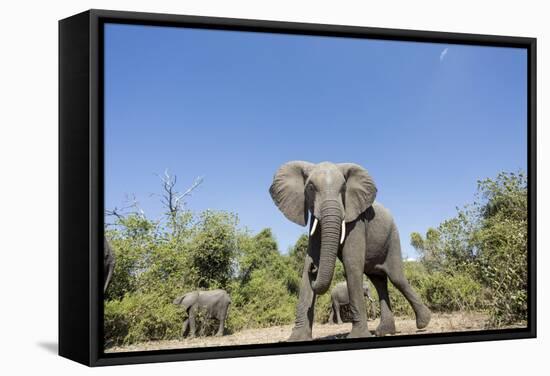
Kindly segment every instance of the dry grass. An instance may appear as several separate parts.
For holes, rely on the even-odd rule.
[[[245,330],[221,337],[202,337],[190,339],[154,341],[106,349],[106,353],[154,350],[179,349],[201,347],[224,346],[252,344],[260,344],[282,342],[288,338],[291,332],[292,325],[287,325],[266,328]],[[448,314],[434,314],[428,328],[421,330],[416,329],[415,320],[408,318],[396,318],[397,335],[440,333],[444,333],[464,331],[473,331],[486,329],[487,316],[481,313],[457,313]],[[345,323],[340,325],[332,324],[314,324],[313,331],[313,339],[326,339],[343,338],[351,329],[351,323]],[[369,321],[369,328],[373,331],[378,324],[379,320]]]

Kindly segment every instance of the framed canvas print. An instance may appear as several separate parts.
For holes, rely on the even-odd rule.
[[[59,354],[89,366],[527,338],[536,337],[535,153],[536,39],[529,38],[94,10],[59,21],[60,228],[59,269]]]

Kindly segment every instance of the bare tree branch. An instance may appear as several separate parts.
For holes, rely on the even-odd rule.
[[[181,209],[185,204],[185,198],[191,196],[193,191],[203,182],[204,178],[201,176],[195,178],[191,186],[181,193],[176,190],[177,176],[169,173],[167,168],[163,174],[154,174],[160,178],[162,185],[162,194],[157,194],[151,193],[148,197],[159,196],[161,202],[168,210],[168,214],[172,221],[176,218]],[[105,223],[106,226],[114,225],[129,215],[136,215],[146,219],[145,213],[134,194],[125,196],[125,205],[121,207],[115,207],[112,209],[105,209],[104,213],[106,217],[115,217],[115,223]]]
[[[116,207],[110,210],[105,208],[104,212],[106,216],[114,217],[119,220],[120,220],[129,215],[134,214],[145,218],[145,213],[139,204],[134,194],[130,195],[126,194],[125,199],[125,204],[122,208]]]
[[[180,211],[182,206],[185,205],[184,198],[191,195],[194,190],[204,181],[203,177],[197,177],[189,188],[181,194],[176,190],[177,176],[175,175],[170,175],[167,168],[162,176],[157,174],[162,182],[163,193],[160,196],[162,204],[167,208],[170,215],[175,216]]]

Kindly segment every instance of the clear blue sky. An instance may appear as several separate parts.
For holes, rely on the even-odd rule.
[[[159,174],[166,169],[177,175],[182,190],[191,184],[195,177],[204,175],[204,182],[188,201],[188,208],[198,211],[208,208],[238,212],[241,225],[255,232],[267,227],[272,228],[283,253],[307,230],[286,219],[276,208],[268,193],[273,174],[280,165],[290,160],[355,162],[368,169],[378,186],[378,200],[392,211],[400,232],[404,256],[413,257],[417,255],[408,242],[411,231],[423,232],[455,214],[455,208],[472,201],[478,179],[495,176],[499,171],[526,170],[527,143],[526,138],[527,106],[526,51],[520,49],[237,32],[110,24],[105,29],[105,203],[107,209],[123,205],[126,194],[134,194],[149,217],[159,217],[161,208],[158,198],[149,195],[160,191]]]

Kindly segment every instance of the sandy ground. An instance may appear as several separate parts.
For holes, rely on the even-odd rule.
[[[107,353],[114,352],[120,352],[173,349],[219,346],[254,344],[273,343],[285,341],[291,333],[292,325],[285,325],[266,328],[245,330],[221,337],[202,337],[191,339],[155,341],[105,349]],[[419,334],[483,330],[488,317],[480,313],[453,313],[451,314],[433,314],[431,322],[426,329],[417,330],[414,319],[404,318],[396,318],[396,335]],[[345,323],[340,325],[332,324],[313,324],[313,339],[326,339],[345,338],[351,329],[351,323]],[[369,327],[373,332],[380,320],[369,321]]]

